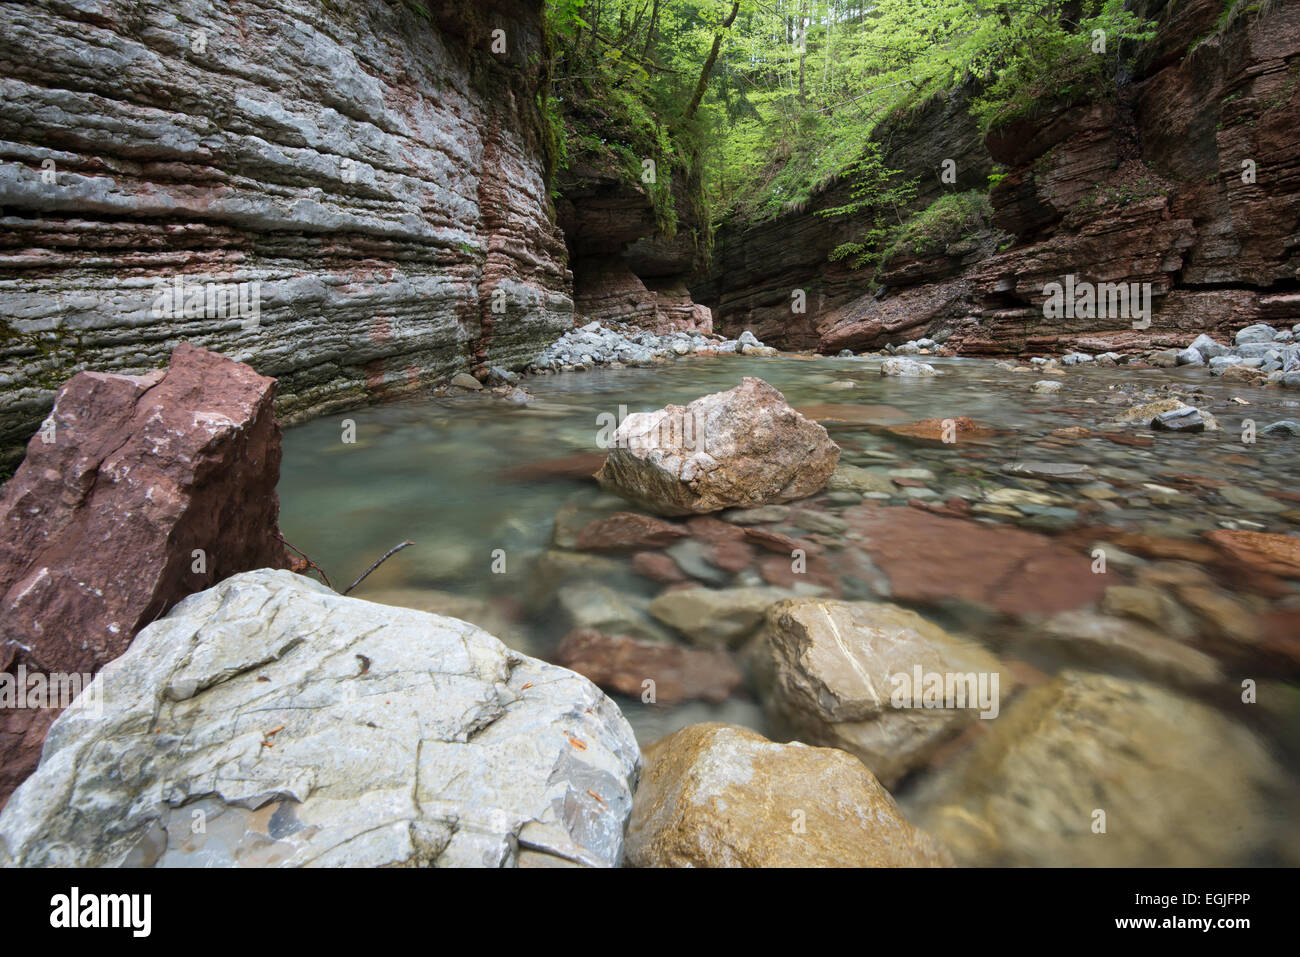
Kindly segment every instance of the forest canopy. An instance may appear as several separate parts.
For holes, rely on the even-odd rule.
[[[653,183],[662,219],[675,218],[666,178],[684,175],[707,221],[733,213],[759,217],[806,200],[820,185],[860,164],[873,131],[884,119],[963,86],[970,90],[972,112],[986,131],[1044,103],[1065,103],[1114,90],[1135,40],[1150,39],[1155,27],[1124,8],[1123,0],[555,0],[548,0],[548,19],[554,42],[552,109],[565,116],[565,158],[592,152],[617,157],[633,177],[650,157],[664,174]]]

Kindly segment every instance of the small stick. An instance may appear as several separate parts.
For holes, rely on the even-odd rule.
[[[304,553],[288,542],[277,531],[276,536],[279,542],[296,553],[306,561],[309,568],[315,569],[321,576],[327,586],[334,589],[323,569],[313,561]]]
[[[412,541],[405,541],[391,549],[375,562],[359,577],[340,594],[346,595],[390,557],[404,548],[416,544]]]

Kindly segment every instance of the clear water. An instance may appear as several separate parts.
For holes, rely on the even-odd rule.
[[[579,506],[587,516],[620,507],[591,480],[526,474],[527,467],[595,450],[601,414],[648,411],[736,386],[744,375],[759,376],[781,390],[793,406],[888,406],[872,413],[886,422],[965,416],[996,427],[998,434],[971,457],[969,447],[907,445],[871,426],[827,423],[846,463],[884,469],[925,468],[936,475],[923,483],[942,501],[956,495],[977,502],[994,487],[1041,489],[1066,499],[1064,513],[1039,519],[1038,530],[1065,531],[1075,523],[1105,524],[1164,537],[1195,539],[1204,531],[1229,527],[1300,535],[1300,502],[1270,497],[1269,492],[1295,492],[1298,438],[1241,441],[1243,419],[1254,419],[1257,429],[1280,419],[1300,419],[1295,394],[1223,382],[1198,369],[1074,368],[1064,377],[1012,372],[988,360],[930,360],[946,374],[936,379],[881,378],[874,360],[782,356],[778,358],[693,358],[650,368],[606,369],[533,378],[523,383],[537,401],[521,409],[484,394],[402,401],[322,418],[286,431],[281,485],[281,527],[286,539],[323,567],[340,590],[390,547],[408,538],[417,544],[394,556],[353,593],[358,597],[447,611],[476,622],[527,653],[546,658],[567,627],[536,568],[552,544],[557,515]],[[1222,430],[1213,434],[1156,437],[1150,447],[1131,447],[1096,437],[1060,440],[1049,433],[1074,426],[1116,433],[1105,421],[1129,405],[1158,398],[1168,389],[1194,390],[1193,403],[1217,416]],[[745,688],[724,704],[688,703],[669,708],[618,698],[643,745],[685,724],[706,720],[731,721],[769,732],[760,704]],[[1260,673],[1279,692],[1251,728],[1280,763],[1294,770],[1300,749],[1300,695],[1293,672]],[[1001,475],[999,465],[1028,460],[1086,463],[1117,490],[1102,514],[1070,520],[1069,508],[1085,501],[1077,487]],[[609,585],[637,611],[663,587],[633,573],[624,560],[613,559],[591,574],[595,584]],[[953,621],[942,608],[917,609],[996,648],[996,624],[979,619]],[[1147,482],[1168,487],[1170,474],[1194,475],[1208,482],[1171,499],[1142,487]],[[1300,607],[1300,590],[1292,580],[1284,593],[1250,599],[1259,611]],[[1048,377],[1064,383],[1056,395],[1030,395],[1029,384]],[[1039,656],[1032,665],[1049,674],[1068,663]],[[1246,491],[1246,498],[1226,499],[1216,481]],[[842,496],[820,499],[831,512],[848,504]],[[355,423],[355,443],[341,441],[347,424]],[[980,522],[1025,522],[985,513]],[[906,488],[882,504],[905,504]],[[1087,665],[1111,671],[1115,663],[1099,659]],[[1278,828],[1289,828],[1281,807]]]

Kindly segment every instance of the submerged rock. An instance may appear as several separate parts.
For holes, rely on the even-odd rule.
[[[1007,474],[1054,482],[1073,484],[1086,484],[1097,480],[1097,475],[1088,465],[1076,463],[1020,462],[1004,466],[1003,471]]]
[[[1229,866],[1249,864],[1275,840],[1277,823],[1269,811],[1266,792],[1285,787],[1285,779],[1271,757],[1246,728],[1214,708],[1146,682],[1068,670],[1053,680],[1023,693],[951,772],[942,774],[926,797],[919,822],[949,846],[961,864],[1055,866],[1067,861],[1074,866]]]
[[[786,403],[781,393],[760,379],[747,376],[737,388],[701,397],[685,407],[672,405],[655,412],[631,414],[615,431],[611,450],[597,477],[602,486],[655,512],[672,516],[789,502],[810,496],[825,487],[841,451],[822,426],[803,417]]]
[[[938,375],[937,371],[931,365],[904,358],[890,357],[881,364],[880,371],[881,376],[904,377],[932,377]]]
[[[1133,667],[1152,679],[1192,690],[1214,690],[1224,679],[1222,670],[1212,657],[1153,628],[1149,628],[1130,620],[1077,610],[1058,614],[1039,625],[1027,627],[1025,642],[1040,649],[1069,655],[1081,664],[1097,661],[1116,662]]]
[[[1207,534],[1206,538],[1233,559],[1254,570],[1290,578],[1300,579],[1300,536],[1237,530],[1217,530]]]
[[[264,570],[238,575],[187,599],[139,635],[128,651],[102,671],[94,685],[103,715],[69,711],[52,727],[41,766],[0,813],[0,864],[34,866],[389,866],[396,865],[495,866],[518,864],[525,852],[592,866],[618,866],[640,757],[631,729],[612,701],[582,676],[513,652],[477,627],[461,621],[342,597],[293,572]],[[196,811],[204,814],[203,832],[190,828]]]
[[[945,741],[983,714],[995,718],[1014,681],[997,659],[972,642],[956,638],[912,611],[887,603],[792,599],[773,605],[767,613],[762,646],[755,650],[755,667],[766,692],[765,702],[775,727],[805,742],[842,749],[858,757],[889,788],[909,771],[926,761]],[[927,685],[933,676],[970,676],[969,697],[958,702],[927,698]]]
[[[580,550],[607,551],[634,550],[667,546],[687,536],[687,531],[681,527],[653,517],[627,512],[617,512],[609,516],[597,519],[583,527],[576,537],[576,545]]]
[[[839,464],[831,476],[828,487],[832,490],[849,491],[860,493],[871,493],[894,494],[896,490],[889,476],[864,467],[844,464]]]
[[[605,634],[595,629],[583,629],[566,634],[552,656],[555,663],[585,676],[603,688],[640,699],[647,703],[670,705],[686,700],[697,699],[718,703],[726,700],[742,681],[742,673],[726,651],[704,651],[666,644],[640,641],[629,636]]]
[[[655,618],[678,631],[693,644],[709,648],[728,647],[737,648],[759,628],[769,607],[778,601],[790,597],[790,591],[762,586],[719,589],[698,587],[675,589],[663,592],[650,603],[649,611]]]
[[[1300,422],[1293,420],[1281,420],[1270,424],[1261,429],[1259,434],[1272,436],[1293,437],[1300,436]]]
[[[949,603],[955,600],[975,603],[1009,615],[1049,614],[1089,604],[1102,596],[1105,576],[1091,574],[1089,555],[1031,531],[934,515],[911,508],[878,508],[856,507],[843,512],[875,567],[887,576],[891,595],[897,600],[922,604]],[[1020,495],[1041,495],[1020,490],[1008,490]]]
[[[771,742],[757,733],[730,725],[710,723],[687,726],[649,747],[628,830],[628,862],[642,867],[907,867],[950,866],[951,858],[932,838],[910,825],[888,792],[861,763],[841,750]]]

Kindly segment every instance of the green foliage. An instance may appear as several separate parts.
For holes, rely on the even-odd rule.
[[[1037,103],[1093,95],[1111,88],[1123,52],[1153,35],[1153,27],[1125,9],[1120,0],[791,0],[751,0],[729,35],[706,104],[711,148],[706,194],[716,217],[736,210],[752,216],[770,215],[803,202],[856,161],[863,146],[886,120],[902,117],[963,86],[977,94],[971,110],[986,130],[1031,111]],[[1105,52],[1094,52],[1096,30],[1105,31]]]
[[[417,0],[403,0],[403,4],[425,20],[432,20],[431,13],[425,5]]]
[[[849,165],[846,172],[853,182],[849,202],[841,206],[819,210],[818,214],[827,217],[868,214],[868,225],[865,233],[856,241],[839,245],[831,254],[831,261],[837,261],[852,256],[855,269],[873,260],[880,246],[889,238],[892,228],[902,223],[902,211],[916,196],[917,180],[901,181],[901,171],[888,169],[883,162],[879,144],[869,141],[858,159]],[[895,221],[892,225],[889,220],[892,214]]]
[[[1070,103],[1104,93],[1120,65],[1120,53],[1126,42],[1150,40],[1155,35],[1154,24],[1145,24],[1124,6],[1124,0],[1095,0],[1080,4],[1084,16],[1073,24],[1061,13],[1045,21],[1034,21],[1004,36],[1003,44],[1015,37],[1017,45],[1009,49],[995,47],[989,50],[985,74],[992,77],[971,109],[986,131],[1028,114],[1041,102]],[[1053,8],[1057,4],[1039,3],[1040,7]]]
[[[873,225],[862,241],[842,244],[833,251],[830,258],[833,262],[852,257],[852,268],[873,267],[873,278],[881,268],[900,255],[925,256],[942,252],[960,240],[988,226],[992,213],[987,194],[979,190],[943,194],[926,209],[890,224],[888,214],[893,213],[897,218],[914,193],[910,185],[903,188],[893,188],[882,195],[887,197],[884,205],[875,207],[877,214]],[[827,213],[853,210],[851,205]]]
[[[960,88],[973,98],[970,109],[985,132],[1046,106],[1113,93],[1127,57],[1154,34],[1154,24],[1125,9],[1124,0],[741,0],[734,24],[723,29],[733,0],[547,0],[547,16],[556,44],[554,96],[566,119],[567,160],[572,167],[589,157],[615,161],[631,178],[639,175],[642,159],[655,159],[660,177],[652,191],[660,219],[671,221],[673,196],[689,196],[695,219],[706,225],[734,212],[758,218],[801,206],[825,186],[845,174],[872,179],[863,167],[864,145],[881,138],[883,122],[901,119]],[[700,108],[692,114],[688,106],[716,39],[721,43]],[[860,237],[862,249],[841,249],[840,257],[861,256],[882,241],[880,235]],[[875,181],[868,192],[894,188]]]
[[[697,118],[686,115],[687,107],[715,37],[732,5],[726,0],[548,0],[545,15],[556,45],[553,72],[553,97],[564,118],[563,168],[573,169],[589,165],[620,170],[626,181],[648,192],[661,230],[671,237],[682,215],[675,197],[687,199],[692,220],[700,224],[702,242],[708,243],[708,214],[704,204],[699,154],[706,140]]]
[[[959,193],[945,193],[924,210],[913,216],[897,229],[881,257],[881,262],[886,263],[899,253],[921,256],[941,252],[989,223],[992,211],[987,194],[977,189]]]

